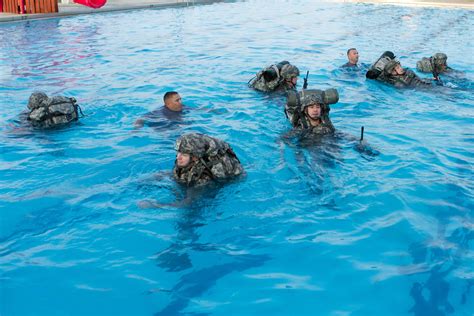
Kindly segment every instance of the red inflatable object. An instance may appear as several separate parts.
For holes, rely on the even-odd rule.
[[[96,9],[100,8],[106,4],[107,0],[74,0],[74,2],[86,6]]]

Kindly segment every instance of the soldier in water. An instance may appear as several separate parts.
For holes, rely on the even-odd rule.
[[[388,51],[383,53],[381,57],[374,63],[366,73],[366,77],[369,79],[374,79],[391,84],[399,88],[406,88],[429,87],[433,85],[433,80],[420,78],[410,69],[403,68],[392,52]]]
[[[243,174],[243,169],[238,158],[228,143],[219,139],[202,134],[194,133],[182,135],[176,142],[175,147],[177,153],[175,163],[173,170],[173,177],[179,183],[188,186],[204,185],[210,182],[225,180]]]
[[[249,86],[259,91],[266,92],[281,90],[287,91],[290,90],[296,90],[297,83],[300,72],[296,66],[292,65],[287,61],[283,61],[279,63],[265,68],[257,73],[257,75],[249,81]]]
[[[169,91],[164,94],[163,101],[164,105],[157,109],[147,113],[142,117],[136,120],[134,124],[135,129],[139,129],[146,125],[152,127],[167,127],[171,124],[178,123],[182,121],[183,112],[185,111],[185,107],[182,102],[182,99],[179,93],[175,91]]]

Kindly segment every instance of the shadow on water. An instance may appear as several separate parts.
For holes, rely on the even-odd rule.
[[[234,256],[234,261],[230,263],[227,263],[201,269],[195,270],[181,277],[178,283],[170,290],[171,294],[171,302],[164,308],[153,315],[157,316],[185,315],[181,311],[186,308],[193,299],[200,296],[214,286],[218,280],[232,273],[245,271],[245,270],[263,265],[263,264],[271,258],[266,255],[246,255]],[[209,315],[206,313],[192,314],[197,315]]]
[[[167,248],[157,253],[155,258],[157,266],[168,272],[178,273],[188,270],[172,288],[163,292],[170,293],[171,302],[155,315],[159,316],[184,315],[182,311],[194,300],[206,292],[216,284],[218,280],[236,272],[241,272],[251,268],[261,266],[271,258],[267,255],[237,254],[234,248],[231,252],[227,246],[214,243],[203,243],[199,241],[200,237],[198,230],[206,226],[209,218],[214,218],[220,203],[222,185],[214,185],[194,190],[182,191],[184,195],[192,196],[191,201],[183,208],[178,209],[181,214],[175,225],[177,233],[176,238]],[[192,253],[207,253],[206,257],[214,255],[218,257],[218,261],[230,261],[225,263],[214,265],[208,267],[198,268],[191,258]],[[207,315],[207,313],[193,313],[193,315]]]
[[[467,278],[465,286],[458,301],[453,302],[455,296],[450,292],[452,288],[456,288],[447,280],[454,271],[462,268],[462,260],[469,248],[469,244],[474,238],[474,232],[466,227],[460,227],[456,229],[446,238],[446,225],[441,223],[447,218],[439,218],[443,214],[438,213],[438,239],[445,239],[444,243],[451,244],[447,247],[439,244],[431,245],[431,240],[425,242],[413,243],[409,248],[409,252],[412,258],[414,264],[425,264],[433,267],[429,270],[427,279],[423,282],[414,282],[411,287],[409,294],[415,303],[409,311],[416,316],[442,316],[455,314],[455,307],[459,304],[464,305],[468,303],[468,298],[473,296],[469,294],[474,283],[472,279]]]

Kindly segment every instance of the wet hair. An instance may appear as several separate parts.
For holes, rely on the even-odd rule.
[[[355,48],[349,48],[347,51],[347,55],[349,55],[349,54],[352,50],[356,50],[357,52],[357,49]]]
[[[165,93],[163,99],[166,103],[166,100],[173,96],[178,94],[178,92],[174,91],[169,91]]]

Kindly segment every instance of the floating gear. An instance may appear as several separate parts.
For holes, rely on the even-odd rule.
[[[397,60],[391,59],[393,60],[388,61],[385,65],[383,71],[385,75],[392,75],[392,72],[394,68],[398,65],[400,65],[400,62]]]
[[[443,53],[436,53],[431,57],[429,58],[425,57],[418,61],[416,65],[418,71],[426,73],[432,73],[435,77],[439,74],[444,72],[450,68],[447,65],[447,55]]]
[[[282,61],[282,62],[267,67],[258,72],[256,76],[249,80],[249,86],[257,90],[264,92],[268,92],[273,91],[277,89],[283,84],[286,79],[299,75],[299,71],[297,67],[292,65],[287,61]]]
[[[301,110],[303,110],[302,106],[304,101],[308,102],[314,95],[315,100],[320,100],[321,104],[328,105],[337,103],[339,100],[339,95],[337,89],[331,88],[326,90],[310,89],[303,90],[298,92],[294,91],[289,91],[287,95],[287,108],[298,108]]]
[[[27,118],[34,127],[47,128],[55,127],[64,125],[79,119],[79,111],[82,117],[83,115],[82,111],[77,103],[76,99],[63,96],[54,96],[50,98],[43,92],[33,92],[29,99],[28,108],[30,111]]]
[[[243,173],[243,169],[238,158],[228,143],[219,139],[202,134],[196,133],[190,133],[182,136],[176,141],[175,148],[178,152],[185,153],[191,155],[192,160],[188,166],[182,167],[177,167],[176,161],[173,170],[173,175],[177,181],[188,186],[199,185],[204,184],[212,180],[222,180],[237,176]]]
[[[388,64],[392,61],[396,60],[396,56],[390,51],[385,51],[379,58],[369,69],[366,74],[367,79],[377,79],[384,71],[384,70]]]

